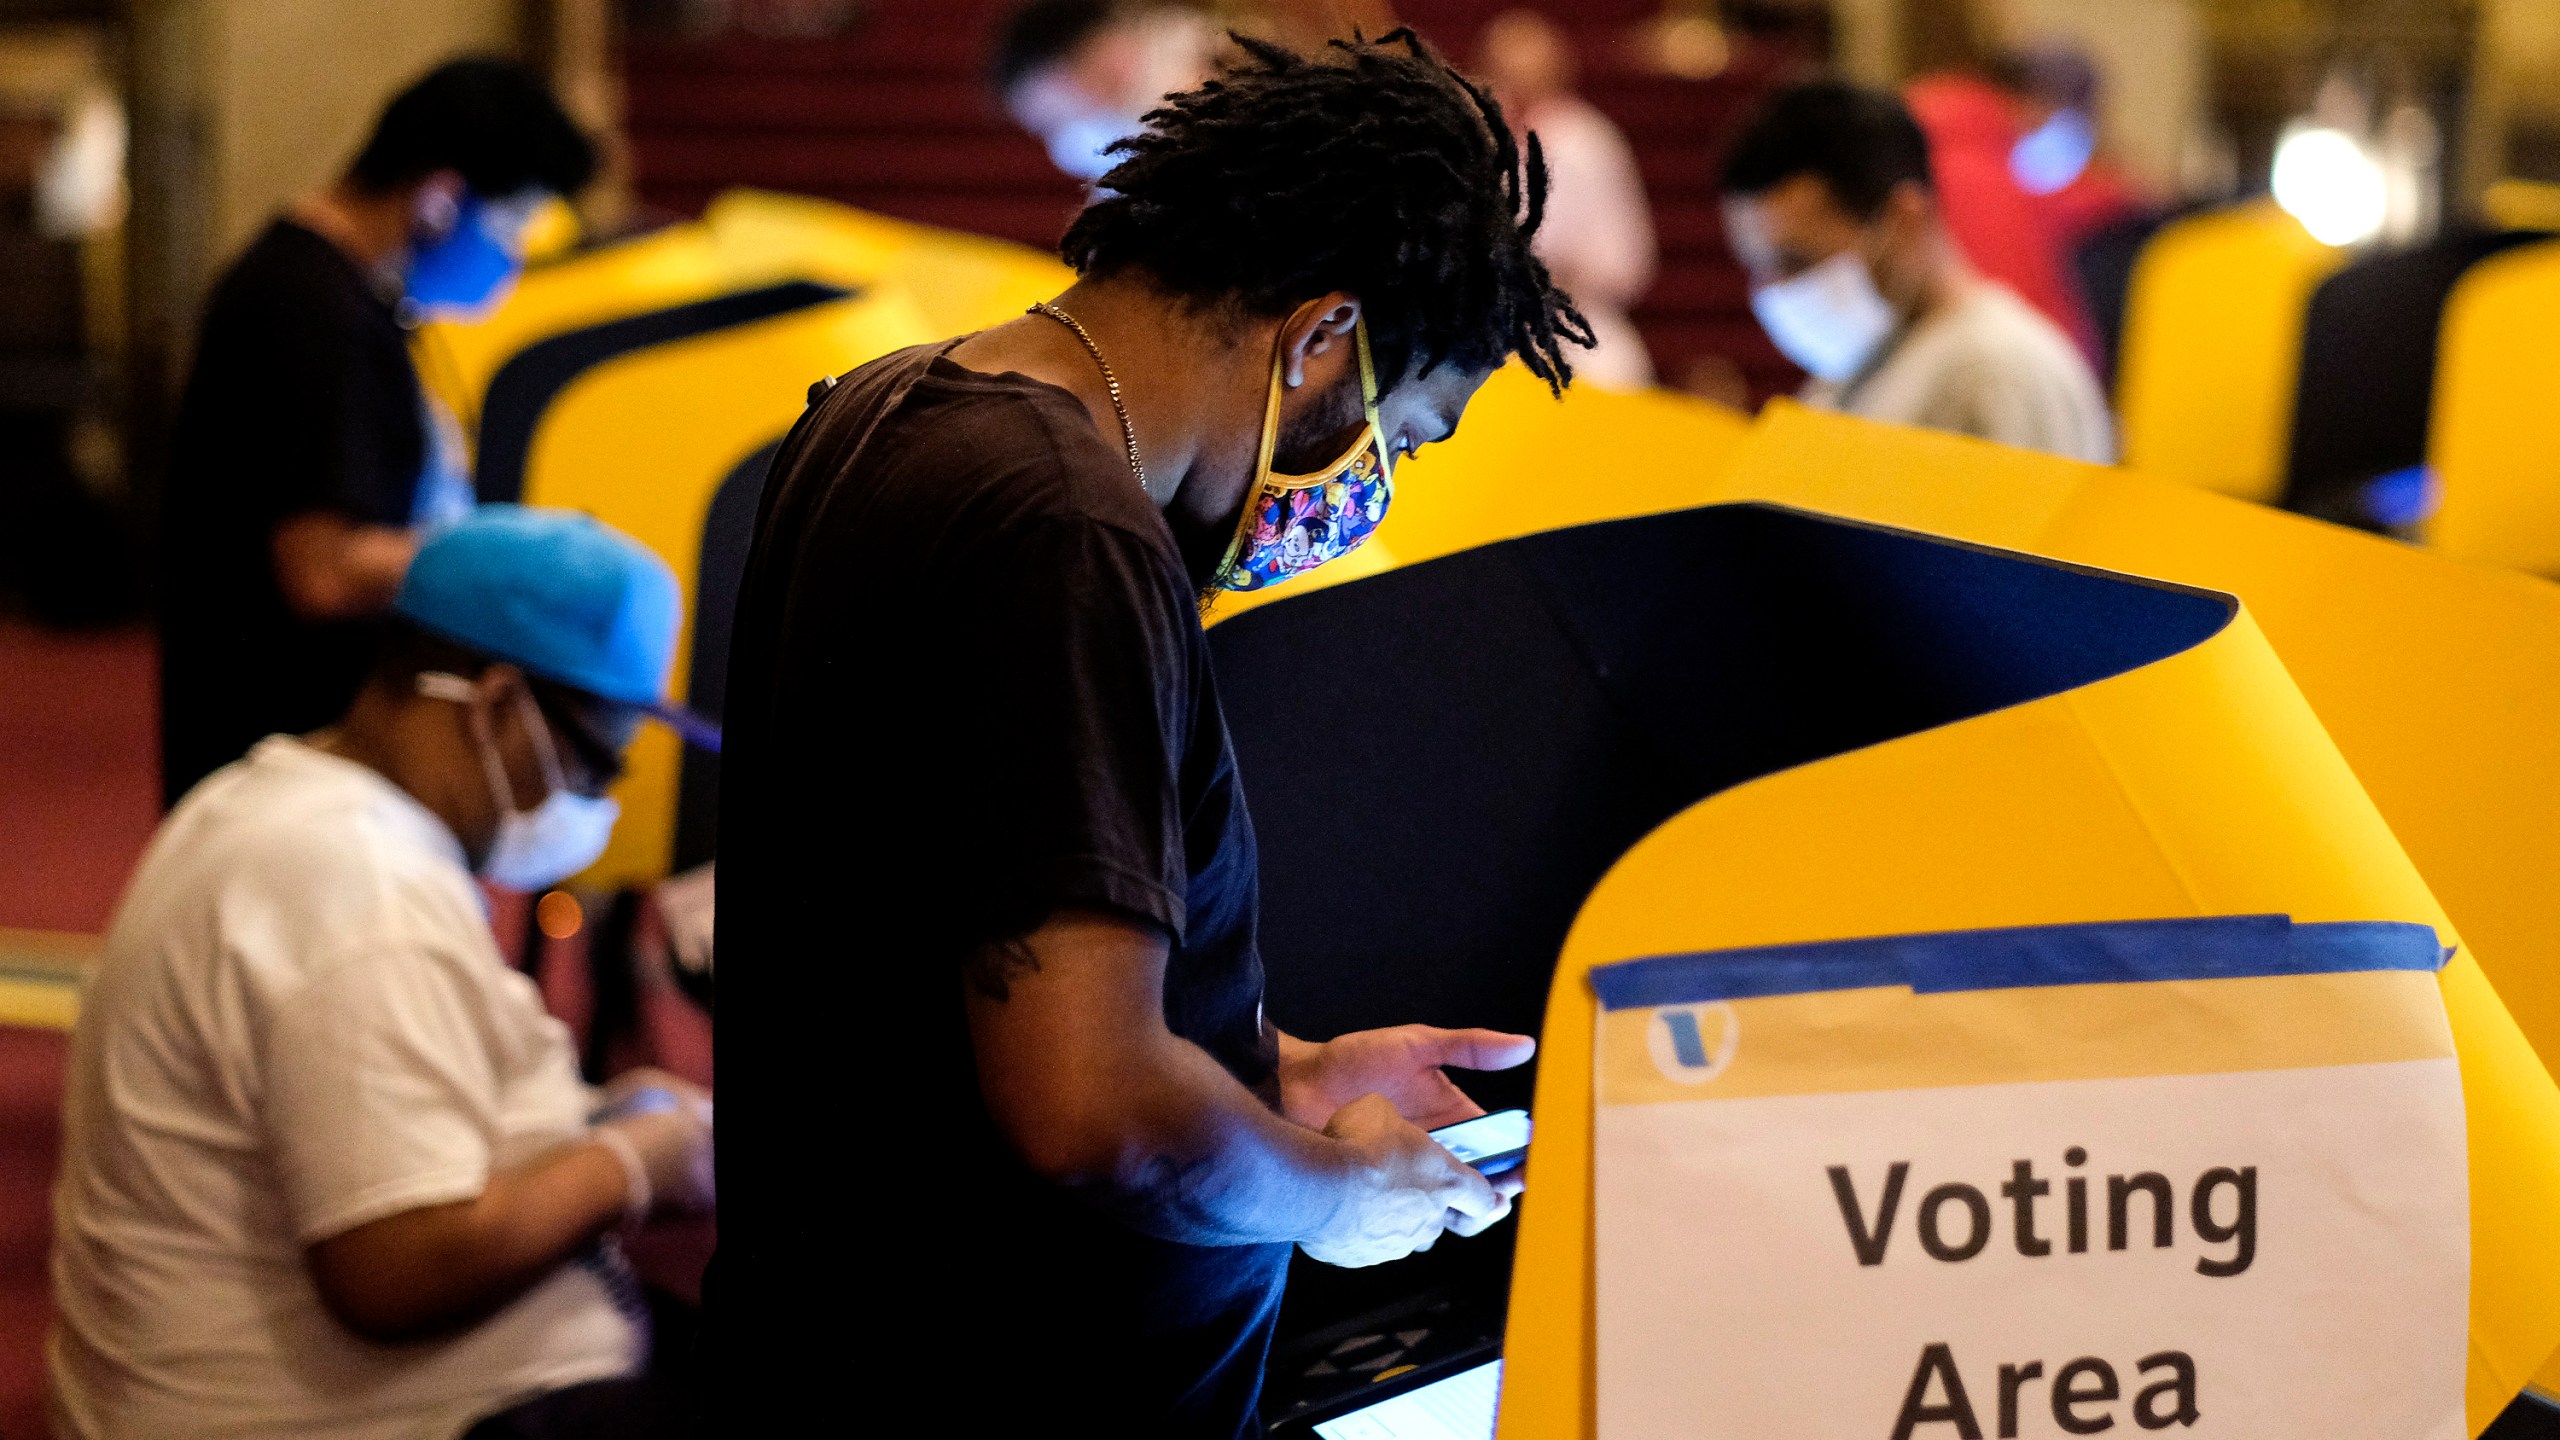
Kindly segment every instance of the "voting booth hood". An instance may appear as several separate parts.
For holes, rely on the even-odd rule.
[[[2071,688],[2197,643],[2229,622],[2229,599],[1758,504],[1690,509],[1530,534],[1288,597],[1213,620],[1210,643],[1262,851],[1264,941],[1273,1021],[1310,1037],[1408,1021],[1537,1032],[1567,928],[1602,876],[1648,832],[1704,796],[1768,773]],[[1377,1310],[1430,1291],[1501,1299],[1517,1229],[1510,1225],[1387,1268],[1352,1273],[1301,1264],[1292,1282],[1293,1310],[1312,1319]],[[1533,1068],[1465,1078],[1489,1109],[1529,1104]],[[1453,523],[1407,532],[1398,549],[1423,547]]]
[[[1270,605],[1212,627],[1211,644],[1263,852],[1264,948],[1273,958],[1269,1012],[1285,1029],[1320,1036],[1399,1020],[1537,1030],[1566,930],[1603,875],[1647,833],[1705,796],[1777,771],[2086,685],[2199,644],[2231,621],[2230,598],[1763,504],[1702,508],[1529,535]],[[1475,1077],[1488,1106],[1526,1103],[1526,1071]]]
[[[1273,1021],[1310,1037],[1405,1020],[1544,1031],[1536,1074],[1469,1077],[1488,1107],[1534,1101],[1539,1127],[1511,1297],[1502,1425],[1507,1436],[1591,1433],[1602,1410],[1593,1367],[1594,965],[1731,947],[1981,928],[2238,915],[2415,926],[2453,957],[2422,979],[2460,1081],[2451,1162],[2460,1174],[2463,1276],[2431,1275],[2458,1295],[2437,1396],[2476,1431],[2560,1340],[2560,1264],[2547,1216],[2560,1211],[2560,1097],[2247,613],[2229,596],[1767,505],[1740,503],[1509,539],[1263,607],[1216,626],[1210,637],[1262,843]],[[2216,1264],[2240,1264],[2234,1206],[2273,1194],[2280,1177],[2214,1156],[2142,1166],[2083,1140],[2106,1228],[2104,1177],[2157,1176],[2190,1240],[2217,1233]],[[1983,1434],[1998,1433],[1998,1366],[2039,1363],[2079,1396],[2107,1363],[2128,1402],[2177,1370],[2168,1343],[2119,1355],[1950,1354],[1944,1363],[1985,1400]],[[2003,1174],[1927,1173],[1916,1150],[1905,1178],[1942,1246],[1968,1243],[1961,1184],[1995,1206]],[[2229,1416],[2233,1368],[2184,1350],[2199,1415]],[[1889,1164],[1850,1167],[1860,1223],[1879,1226]],[[2267,1200],[2234,1294],[2275,1274]],[[1511,1259],[1502,1242],[1436,1250],[1436,1268],[1499,1267]],[[2032,1152],[2043,1184],[2072,1169],[2065,1145]],[[2141,1411],[2179,1425],[2185,1402],[2174,1383]],[[1725,1305],[1711,1333],[1747,1329],[1748,1308]],[[1933,1377],[1913,1421],[1948,1400]],[[2356,1292],[2354,1266],[2338,1264],[2325,1282]],[[1923,1351],[1891,1377],[1897,1402]]]

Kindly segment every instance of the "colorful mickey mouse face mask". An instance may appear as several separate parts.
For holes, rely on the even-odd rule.
[[[1342,556],[1366,541],[1382,520],[1392,498],[1391,458],[1379,419],[1379,396],[1364,319],[1355,322],[1355,339],[1366,426],[1349,450],[1328,466],[1310,474],[1286,475],[1272,470],[1282,390],[1282,357],[1275,351],[1254,487],[1212,586],[1220,590],[1249,591],[1267,588]]]

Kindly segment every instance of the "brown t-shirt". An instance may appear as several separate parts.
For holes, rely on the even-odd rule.
[[[984,1112],[963,1011],[963,957],[1069,906],[1117,911],[1170,936],[1166,1021],[1250,1086],[1268,1089],[1276,1062],[1261,1022],[1255,847],[1186,572],[1165,521],[1071,394],[1024,376],[975,373],[942,358],[946,343],[899,352],[854,371],[814,407],[774,461],[739,602],[726,696],[719,893],[722,1251],[711,1297],[728,1433],[773,1433],[896,1395],[927,1406],[948,1433],[996,1435],[1106,1424],[1131,1435],[1249,1433],[1289,1247],[1182,1245],[1139,1234],[1025,1170]]]

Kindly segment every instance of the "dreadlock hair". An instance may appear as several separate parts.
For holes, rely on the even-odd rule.
[[[1080,275],[1103,278],[1133,270],[1179,300],[1268,318],[1337,289],[1360,297],[1383,385],[1448,364],[1485,371],[1514,355],[1558,393],[1572,376],[1563,345],[1592,346],[1591,328],[1530,249],[1547,198],[1547,171],[1534,135],[1523,151],[1491,95],[1449,67],[1409,29],[1375,40],[1334,40],[1330,57],[1310,58],[1270,43],[1235,35],[1243,57],[1197,89],[1173,95],[1145,117],[1147,129],[1111,147],[1120,158],[1062,240],[1061,254]]]

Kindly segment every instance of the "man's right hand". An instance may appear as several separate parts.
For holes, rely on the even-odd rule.
[[[679,1103],[668,1108],[611,1119],[598,1128],[613,1128],[630,1142],[640,1157],[656,1206],[696,1212],[711,1210],[715,1202],[713,1129],[704,1107]]]
[[[1324,1130],[1354,1156],[1342,1202],[1319,1233],[1300,1243],[1311,1258],[1342,1267],[1361,1267],[1387,1262],[1430,1247],[1445,1230],[1470,1237],[1504,1218],[1521,1185],[1515,1174],[1488,1180],[1401,1115],[1387,1098],[1373,1093],[1341,1107]]]

